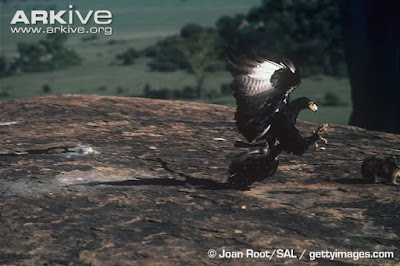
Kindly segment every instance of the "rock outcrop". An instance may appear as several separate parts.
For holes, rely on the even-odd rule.
[[[246,250],[274,253],[269,264],[301,264],[358,263],[376,265],[400,263],[400,239],[399,188],[385,183],[369,184],[359,175],[362,158],[375,154],[400,154],[400,135],[367,131],[356,127],[331,125],[325,136],[330,142],[321,149],[308,151],[302,156],[281,154],[281,163],[275,175],[261,183],[255,183],[249,191],[230,190],[223,187],[231,157],[241,151],[233,147],[233,143],[240,138],[233,120],[234,108],[228,107],[184,102],[129,98],[67,95],[0,102],[0,207],[0,264],[36,264],[59,265],[72,264],[115,265],[138,264],[162,265],[175,264],[266,264],[266,258],[246,258]],[[393,252],[395,258],[385,259],[318,258],[314,260],[314,252],[326,250],[352,252]],[[211,248],[219,254],[225,251],[244,252],[244,258],[229,259],[209,258],[208,253]],[[299,130],[308,135],[316,128],[316,124],[299,121]],[[275,249],[292,250],[296,258],[279,258],[280,251]]]

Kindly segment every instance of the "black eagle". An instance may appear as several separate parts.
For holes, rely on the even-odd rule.
[[[312,136],[304,138],[295,126],[297,117],[301,110],[306,109],[317,111],[317,106],[308,97],[301,97],[289,102],[289,95],[301,82],[299,70],[288,59],[280,63],[271,61],[248,52],[234,53],[228,50],[229,69],[234,79],[232,85],[237,105],[235,116],[236,124],[239,131],[249,143],[237,142],[235,147],[247,147],[251,150],[235,157],[230,165],[228,182],[233,185],[239,186],[247,186],[254,182],[262,180],[274,174],[279,164],[278,156],[282,150],[297,155],[303,154],[313,142],[319,139],[323,139],[320,134],[327,128],[326,124],[319,127]]]

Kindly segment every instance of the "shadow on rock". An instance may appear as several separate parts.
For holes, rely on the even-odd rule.
[[[189,185],[194,186],[199,189],[210,190],[249,190],[249,187],[242,188],[238,188],[234,187],[229,184],[225,183],[220,183],[213,180],[201,178],[196,178],[190,177],[185,175],[186,180],[181,180],[166,178],[154,178],[135,180],[128,180],[107,182],[103,182],[89,183],[85,185],[90,185],[94,186],[98,185],[121,186],[146,186],[150,185],[169,186],[187,186]]]

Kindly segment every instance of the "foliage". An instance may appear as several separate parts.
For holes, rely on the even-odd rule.
[[[176,35],[174,36],[170,36],[165,39],[160,41],[156,44],[145,49],[145,55],[152,58],[151,62],[148,65],[151,71],[159,71],[164,72],[175,71],[179,69],[189,70],[190,68],[189,64],[185,60],[182,55],[181,51],[179,50],[178,45],[183,41],[182,36]]]
[[[184,58],[189,65],[189,72],[194,74],[197,84],[198,98],[205,98],[206,92],[203,86],[205,78],[211,73],[223,68],[224,65],[219,56],[219,46],[218,38],[213,34],[202,32],[196,34],[191,36],[189,41],[181,42],[179,46],[178,46]]]
[[[264,0],[261,6],[252,8],[245,17],[237,16],[220,18],[216,24],[218,32],[225,42],[231,46],[255,51],[271,59],[280,60],[286,57],[292,59],[301,69],[303,75],[318,74],[325,74],[341,76],[346,74],[340,16],[338,5],[338,1],[332,0],[319,1],[315,0]]]
[[[64,68],[70,66],[78,65],[81,63],[81,59],[77,53],[64,47],[64,44],[66,40],[66,35],[60,34],[48,35],[47,39],[41,40],[37,43],[18,43],[18,48],[19,56],[17,60],[17,64],[18,68],[25,72],[38,72],[47,71]]]
[[[0,93],[0,98],[4,98],[11,97],[14,92],[14,88],[11,86],[1,86]]]
[[[42,87],[43,94],[44,93],[51,93],[52,91],[52,89],[50,85],[48,84],[44,84]]]
[[[224,96],[229,95],[233,94],[232,93],[232,90],[230,84],[228,83],[223,83],[220,88],[220,94]]]
[[[245,15],[240,14],[238,15],[233,16],[235,17],[225,16],[221,17],[216,23],[216,25],[217,31],[219,35],[223,40],[225,44],[230,46],[234,46],[234,47],[239,45],[238,42],[239,41],[238,34],[238,30],[240,26],[245,19]]]
[[[208,67],[211,71],[222,68],[220,64],[216,64],[214,60],[223,59],[223,54],[224,52],[221,40],[218,35],[214,30],[194,24],[186,24],[181,30],[180,35],[176,35],[165,38],[154,45],[147,48],[144,51],[145,56],[153,58],[149,65],[151,71],[173,71],[181,69],[193,73],[194,67],[189,60],[192,56],[199,57],[201,53],[206,57],[208,62],[213,61]],[[210,50],[205,53],[205,49]]]
[[[181,69],[188,71],[196,75],[197,84],[201,83],[201,74],[195,73],[199,68],[199,62],[204,62],[200,57],[206,57],[208,62],[214,61],[215,67],[209,67],[210,72],[220,68],[224,61],[224,48],[242,48],[253,51],[266,57],[276,60],[281,60],[286,57],[294,61],[301,71],[302,76],[306,76],[318,74],[325,74],[337,76],[346,76],[347,71],[344,57],[340,15],[337,1],[333,0],[318,1],[314,0],[264,0],[260,6],[252,8],[246,15],[224,16],[217,21],[215,29],[207,28],[194,24],[185,25],[181,30],[180,35],[171,36],[159,41],[156,45],[146,48],[143,54],[154,59],[149,64],[151,71],[173,71]],[[206,67],[202,65],[203,69],[198,72],[203,72]]]
[[[186,70],[188,72],[194,74],[196,80],[198,97],[202,98],[206,96],[203,86],[205,78],[213,72],[223,69],[224,65],[223,60],[223,46],[220,38],[214,30],[208,29],[196,24],[188,24],[181,29],[180,35],[171,36],[159,42],[155,45],[145,50],[144,54],[154,59],[149,64],[150,69],[154,71],[174,71],[180,69]]]
[[[123,87],[119,86],[116,88],[116,94],[120,94],[125,93],[125,89]]]
[[[116,59],[123,62],[121,63],[124,65],[130,65],[134,64],[135,60],[139,57],[139,53],[133,48],[129,48],[129,49],[119,54],[117,54]]]
[[[330,106],[336,106],[343,105],[343,104],[339,96],[333,92],[329,91],[325,93],[324,98],[320,101],[321,105]]]
[[[169,88],[153,89],[151,88],[150,84],[147,83],[144,88],[144,92],[143,97],[147,98],[160,99],[194,99],[198,96],[195,88],[188,86],[184,87],[183,90],[175,89],[176,90],[167,89]]]
[[[191,39],[196,38],[196,36],[208,30],[205,29],[201,26],[197,24],[192,24],[192,23],[190,24],[186,24],[181,30],[180,34],[182,38],[187,39]]]
[[[88,35],[81,38],[81,41],[84,42],[90,41],[94,41],[98,39],[98,36],[96,35],[91,34],[93,35]]]
[[[17,68],[16,63],[7,59],[5,56],[0,56],[0,78],[10,76],[14,74],[16,72]]]

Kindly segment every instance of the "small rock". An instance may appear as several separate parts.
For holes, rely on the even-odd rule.
[[[19,123],[16,121],[0,121],[0,126],[9,125],[13,125]]]

